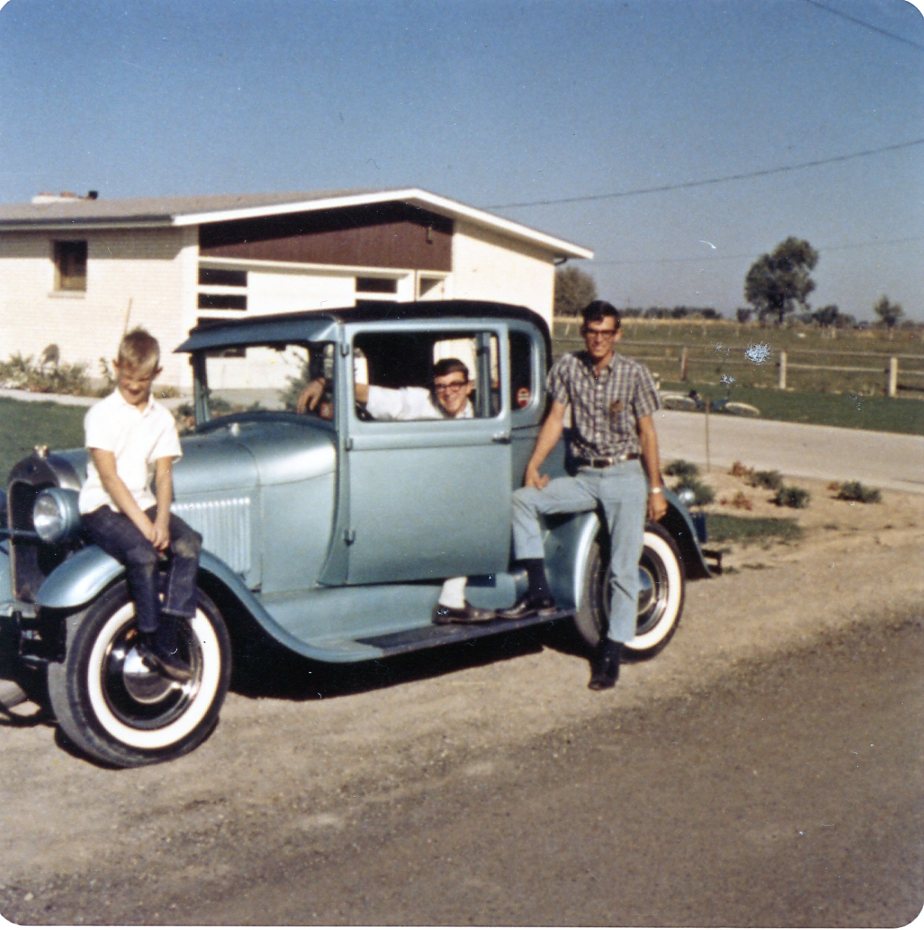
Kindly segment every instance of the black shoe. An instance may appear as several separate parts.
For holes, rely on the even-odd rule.
[[[588,687],[596,691],[609,689],[614,687],[619,676],[619,669],[623,644],[604,638],[597,647],[591,661],[591,668],[592,674]]]
[[[171,653],[157,646],[155,634],[143,634],[139,636],[136,646],[137,653],[148,668],[178,682],[185,682],[190,680],[192,676],[191,667],[176,653]]]
[[[497,611],[497,618],[508,620],[516,620],[535,615],[541,617],[551,616],[558,612],[554,601],[550,596],[536,598],[526,595],[509,608]]]
[[[495,620],[497,615],[494,611],[474,607],[466,601],[461,609],[439,604],[434,608],[432,618],[434,623],[443,625],[450,624],[464,624],[485,623]]]

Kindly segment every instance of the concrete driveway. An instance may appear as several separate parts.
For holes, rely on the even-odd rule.
[[[857,480],[877,488],[924,493],[924,437],[716,415],[688,412],[660,411],[656,416],[663,463],[680,458],[711,467],[728,468],[736,461],[760,470],[777,470],[787,476],[843,481]]]

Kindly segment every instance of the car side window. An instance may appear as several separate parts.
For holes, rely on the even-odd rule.
[[[500,408],[499,378],[500,374],[498,340],[495,332],[473,330],[463,331],[444,331],[362,333],[354,340],[354,395],[361,408],[360,418],[382,421],[444,420],[496,417]]]

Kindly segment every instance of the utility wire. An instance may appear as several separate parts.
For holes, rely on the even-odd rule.
[[[829,6],[816,0],[805,0],[806,3],[865,28],[897,41],[910,45],[920,50],[924,50],[924,45],[900,35],[891,32]]]
[[[682,189],[686,189],[767,176],[835,163],[839,163],[883,153],[918,146],[924,144],[924,137],[909,141],[862,151],[784,166],[719,177],[602,194],[575,197],[490,205],[484,208],[489,210],[521,208],[607,200]]]
[[[755,260],[755,253],[747,254],[723,255],[706,255],[698,257],[676,258],[662,258],[623,260],[591,260],[591,265],[630,265],[651,264],[704,263],[733,260]],[[860,243],[850,243],[837,246],[820,246],[815,248],[819,253],[877,246],[881,246],[913,242],[924,241],[924,236],[917,236],[883,240],[872,240]]]

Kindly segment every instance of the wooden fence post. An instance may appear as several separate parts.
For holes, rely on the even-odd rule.
[[[688,362],[689,350],[686,346],[682,347],[680,365],[680,381],[687,381],[688,371]]]
[[[892,356],[889,360],[889,364],[887,372],[887,376],[886,393],[888,397],[896,397],[898,392],[898,357]]]
[[[779,367],[778,388],[781,390],[785,390],[787,386],[787,353],[784,351],[780,351],[779,356]]]

